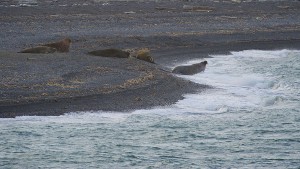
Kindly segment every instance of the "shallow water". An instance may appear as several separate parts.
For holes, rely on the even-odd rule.
[[[180,76],[199,83],[211,85],[215,88],[200,94],[187,94],[184,99],[169,107],[160,107],[148,110],[138,110],[130,113],[114,112],[87,112],[71,113],[57,117],[18,117],[14,119],[0,119],[0,168],[298,168],[300,164],[300,66],[300,51],[283,50],[279,51],[267,51],[247,50],[249,51],[235,52],[226,56],[217,56],[207,59],[208,63],[206,71],[192,76]],[[186,64],[192,64],[203,60],[193,60]]]

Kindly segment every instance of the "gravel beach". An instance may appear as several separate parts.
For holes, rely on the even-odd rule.
[[[251,49],[273,50],[278,49],[300,49],[300,1],[266,1],[262,2],[226,1],[113,1],[104,2],[94,0],[56,1],[40,0],[21,4],[17,1],[0,1],[0,77],[0,118],[8,118],[25,115],[35,115],[39,116],[60,115],[68,112],[101,110],[108,111],[127,111],[170,105],[183,98],[183,94],[199,92],[213,88],[213,86],[200,85],[180,78],[168,72],[174,67],[193,59],[204,59],[215,54],[226,54],[230,52]],[[89,51],[108,48],[129,49],[149,48],[156,64],[150,63],[132,58],[108,58],[86,55]],[[21,49],[37,46],[44,43],[58,41],[68,36],[73,41],[69,53],[37,54],[24,54],[18,53]]]

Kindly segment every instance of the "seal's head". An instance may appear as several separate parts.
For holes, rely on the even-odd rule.
[[[71,39],[70,38],[66,38],[62,40],[64,41],[63,42],[66,44],[71,44]]]
[[[69,48],[71,43],[71,39],[67,38],[64,39],[58,42],[51,43],[40,45],[42,46],[46,46],[51,47],[57,49],[57,52],[69,52]]]
[[[54,43],[57,47],[59,52],[69,52],[69,50],[71,43],[71,39],[70,38],[66,38],[60,41],[61,42]]]
[[[203,61],[205,62],[201,62],[204,63],[205,65],[209,63],[207,61]]]
[[[146,61],[151,63],[155,63],[154,60],[151,56],[147,55],[137,55],[136,57],[137,59]]]

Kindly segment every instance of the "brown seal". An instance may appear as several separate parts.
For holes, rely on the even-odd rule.
[[[150,55],[150,50],[147,48],[143,48],[141,49],[126,49],[126,51],[127,51],[130,53],[130,57],[136,58],[140,60],[146,61],[151,63],[155,63],[153,58]]]
[[[150,50],[148,48],[144,48],[139,50],[138,50],[136,54],[136,58],[142,60],[152,63],[154,63],[154,59],[150,56]]]
[[[174,68],[172,72],[172,73],[186,75],[192,75],[198,73],[199,73],[205,70],[207,62],[208,61],[203,61],[203,62],[191,65],[185,66],[179,66]]]
[[[51,47],[45,46],[36,46],[38,47],[28,48],[23,50],[18,53],[34,53],[39,54],[37,53],[42,54],[53,53],[57,51],[56,49]]]
[[[155,63],[153,58],[151,56],[147,55],[137,55],[136,58],[142,60],[152,63]]]
[[[51,43],[40,45],[42,46],[46,46],[54,48],[59,52],[63,53],[65,52],[69,52],[69,48],[71,43],[71,39],[67,38],[64,39],[58,42]]]
[[[88,52],[88,54],[96,56],[109,57],[125,58],[128,58],[130,54],[130,53],[119,49],[115,49],[111,48],[112,49],[107,49],[99,50]]]

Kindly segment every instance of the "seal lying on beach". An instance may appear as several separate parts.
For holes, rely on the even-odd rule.
[[[130,53],[119,49],[114,49],[113,48],[109,49],[99,50],[88,52],[88,54],[96,56],[109,57],[125,58],[128,58],[130,55]]]
[[[150,55],[150,50],[147,48],[144,48],[140,49],[126,49],[125,51],[129,52],[130,53],[130,57],[134,58],[148,62],[153,63],[155,63],[153,58]]]
[[[58,42],[51,43],[40,45],[43,46],[47,46],[53,48],[54,48],[58,51],[57,52],[65,53],[63,52],[69,52],[69,48],[71,43],[71,39],[67,38],[64,39]]]
[[[203,62],[191,65],[185,66],[179,66],[174,68],[172,72],[172,73],[186,75],[192,75],[198,73],[199,73],[205,70],[207,62],[208,61],[203,61]]]
[[[148,48],[144,48],[139,50],[138,50],[136,54],[136,58],[142,60],[152,63],[154,63],[154,59],[150,56],[150,50]]]
[[[23,50],[17,53],[37,53],[35,54],[39,53],[42,54],[53,53],[57,51],[56,49],[51,47],[45,46],[36,46],[38,47],[28,48]]]
[[[151,63],[155,63],[153,58],[151,56],[147,55],[139,55],[135,57],[138,59],[143,60]]]

